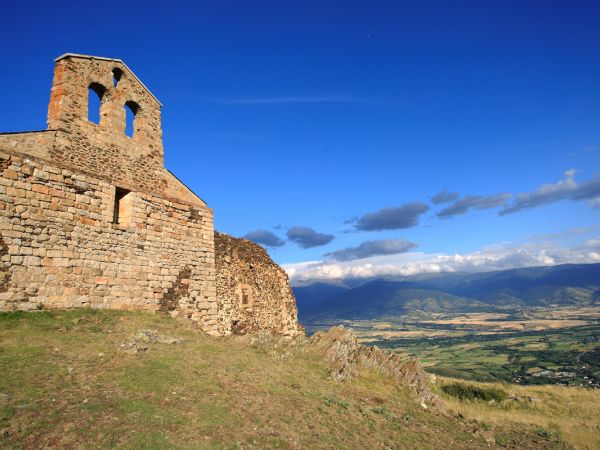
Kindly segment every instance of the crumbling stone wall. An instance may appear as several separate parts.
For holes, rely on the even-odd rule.
[[[218,323],[221,334],[241,334],[254,333],[260,330],[269,330],[276,334],[293,336],[304,332],[297,320],[297,311],[296,302],[286,273],[276,264],[271,259],[264,248],[247,240],[232,237],[226,234],[215,232],[216,287],[219,313]]]
[[[0,293],[5,292],[8,288],[8,280],[9,276],[7,266],[3,264],[0,264]],[[0,235],[0,261],[4,256],[8,254],[8,247]]]

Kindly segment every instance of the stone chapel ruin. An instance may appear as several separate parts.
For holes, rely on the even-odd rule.
[[[250,242],[214,232],[212,209],[164,167],[161,121],[161,103],[121,60],[66,53],[56,59],[48,113],[46,130],[0,134],[0,311],[87,307],[161,312],[188,319],[201,331],[215,335],[255,332],[263,328],[285,336],[303,332],[297,321],[296,303],[285,272],[270,259],[263,248]],[[99,103],[99,123],[87,120],[90,97]],[[134,119],[127,127],[127,109]]]

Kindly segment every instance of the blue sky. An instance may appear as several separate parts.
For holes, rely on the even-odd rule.
[[[44,129],[54,57],[68,51],[123,59],[162,102],[166,165],[214,208],[216,228],[231,234],[265,239],[266,231],[279,237],[269,253],[296,277],[303,271],[318,278],[350,273],[348,267],[409,267],[418,270],[471,270],[533,264],[600,260],[600,190],[600,30],[597,25],[600,9],[598,2],[519,1],[359,2],[310,1],[128,2],[22,2],[4,4],[0,24],[0,47],[2,51],[0,131]],[[430,199],[442,190],[452,193],[450,202],[435,204]]]

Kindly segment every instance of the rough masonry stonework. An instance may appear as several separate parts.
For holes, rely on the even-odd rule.
[[[265,328],[276,334],[292,336],[304,333],[302,326],[298,323],[296,302],[285,271],[273,262],[263,247],[244,239],[235,238],[226,234],[215,232],[216,266],[216,284],[219,315],[219,329],[222,334],[243,334],[254,333]]]
[[[228,290],[225,298],[217,298],[213,210],[164,167],[161,121],[161,104],[121,60],[66,54],[56,59],[48,113],[48,130],[0,134],[0,311],[86,307],[154,311],[190,319],[199,330],[212,334],[229,334],[238,329],[239,315]],[[289,334],[296,322],[295,301],[280,285],[270,284],[278,292],[268,296],[268,301],[256,303],[259,317],[253,324]],[[241,272],[229,271],[232,278],[225,283],[238,289],[240,302],[245,300],[241,285],[266,286],[262,281],[254,284]],[[100,106],[98,124],[88,120],[89,95],[98,95]],[[289,326],[265,318],[269,315],[281,317],[281,308],[290,308]],[[126,108],[133,112],[132,135],[126,135]]]

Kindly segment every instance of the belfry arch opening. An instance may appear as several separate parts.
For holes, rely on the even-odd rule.
[[[101,84],[97,83],[91,83],[88,88],[88,121],[92,122],[99,125],[101,120],[101,116],[100,111],[102,105],[102,101],[106,90]]]
[[[133,101],[127,101],[125,104],[126,121],[125,134],[129,137],[133,137],[135,133],[136,129],[136,120],[138,113],[140,109],[139,105]]]
[[[113,87],[116,87],[121,79],[123,73],[119,68],[115,68],[112,70],[113,78]]]

